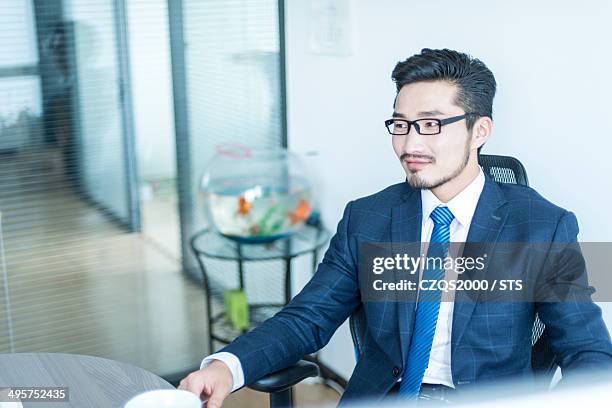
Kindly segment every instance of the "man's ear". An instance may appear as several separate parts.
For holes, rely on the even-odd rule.
[[[490,117],[479,117],[475,123],[472,129],[471,149],[477,149],[486,143],[490,137],[492,133],[493,129],[493,123]]]

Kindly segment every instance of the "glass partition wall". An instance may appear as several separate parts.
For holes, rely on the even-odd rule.
[[[215,153],[215,146],[225,142],[239,143],[251,148],[266,148],[286,145],[283,81],[281,77],[281,55],[279,21],[279,3],[275,0],[186,0],[171,7],[171,23],[176,29],[172,38],[177,128],[177,151],[181,181],[185,181],[182,192],[185,196],[184,202],[193,205],[184,209],[182,227],[184,240],[192,236],[193,232],[204,225],[201,208],[197,208],[197,188],[205,166]],[[191,254],[184,254],[186,270],[192,270]],[[186,101],[180,99],[179,91],[185,95]]]
[[[280,7],[276,0],[133,0],[12,0],[0,2],[0,145],[0,207],[4,253],[0,260],[0,352],[63,352],[96,355],[127,362],[171,378],[193,369],[207,349],[204,316],[204,295],[188,246],[190,237],[205,225],[198,203],[198,184],[204,166],[220,142],[237,142],[252,147],[272,147],[286,144]],[[258,266],[273,274],[278,266]]]
[[[169,2],[173,79],[178,181],[184,272],[200,282],[202,275],[188,246],[190,238],[207,226],[198,189],[205,166],[215,153],[218,145],[228,142],[258,149],[286,147],[286,128],[282,15],[283,3],[275,0],[187,0],[180,2]],[[250,302],[277,302],[283,300],[283,281],[284,266],[282,262],[266,261],[245,265],[246,295]],[[214,276],[223,278],[224,282],[212,282],[212,309],[223,307],[223,287],[238,286],[237,264],[233,262],[209,260],[206,266]],[[213,351],[220,345],[212,344]]]

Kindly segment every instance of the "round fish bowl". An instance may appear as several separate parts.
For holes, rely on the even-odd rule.
[[[311,184],[305,176],[305,170],[298,157],[284,149],[254,150],[235,144],[226,144],[217,147],[217,154],[207,165],[202,178],[201,189],[205,213],[211,225],[222,235],[242,243],[264,243],[287,237],[302,227],[312,214],[312,199]]]

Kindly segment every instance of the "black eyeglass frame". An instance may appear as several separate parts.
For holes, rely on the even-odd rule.
[[[433,135],[440,134],[443,126],[449,124],[457,122],[466,118],[471,115],[479,115],[475,112],[469,112],[462,115],[452,117],[443,119],[433,118],[423,118],[412,121],[406,119],[396,118],[385,120],[385,126],[389,133],[393,135],[406,135],[410,133],[411,126],[415,125],[414,126],[418,134],[423,135]],[[438,131],[435,133],[421,133],[421,129],[419,123],[417,123],[421,121],[434,121],[438,122]],[[393,133],[389,126],[395,122],[398,121],[406,123],[408,127],[405,133]]]

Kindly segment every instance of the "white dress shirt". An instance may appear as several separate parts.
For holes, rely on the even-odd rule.
[[[450,226],[450,242],[465,242],[467,238],[469,229],[479,198],[484,187],[485,177],[481,168],[478,176],[463,190],[447,203],[443,203],[429,190],[421,190],[422,216],[421,242],[429,242],[433,229],[433,221],[429,216],[437,206],[447,206],[455,217]],[[450,301],[441,301],[440,307],[428,365],[422,383],[439,384],[454,388],[451,370],[451,338],[454,303]],[[457,254],[448,254],[452,256]]]
[[[443,204],[430,190],[421,190],[422,216],[421,242],[428,243],[433,229],[433,222],[430,217],[431,212],[439,205],[447,206],[455,217],[450,226],[450,242],[466,242],[467,236],[473,215],[485,182],[485,177],[481,168],[478,176],[462,191],[447,203]],[[451,371],[451,341],[452,319],[454,304],[450,302],[441,302],[428,366],[423,379],[424,383],[445,385],[454,388]],[[240,361],[234,354],[226,352],[211,354],[203,360],[200,367],[201,369],[209,365],[213,360],[220,360],[228,366],[232,374],[233,380],[232,392],[244,386],[244,373]]]

